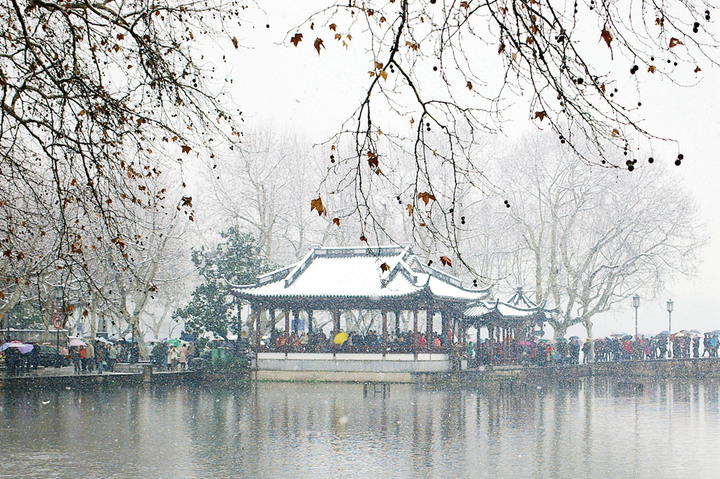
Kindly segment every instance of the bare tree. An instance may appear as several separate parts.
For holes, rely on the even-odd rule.
[[[201,42],[221,42],[237,49],[238,41],[227,32],[227,26],[238,21],[243,4],[219,0],[182,2],[135,0],[121,2],[10,0],[0,5],[0,204],[3,266],[7,279],[0,288],[6,297],[20,290],[30,277],[52,269],[73,270],[66,275],[91,282],[84,253],[111,244],[120,254],[111,264],[122,274],[135,267],[126,250],[147,238],[127,235],[127,226],[139,210],[180,206],[192,218],[192,198],[183,192],[167,199],[168,182],[178,179],[164,174],[197,155],[212,156],[214,147],[228,147],[237,132],[232,114],[223,109],[224,93],[211,92],[206,86],[211,74],[201,60]]]
[[[486,163],[472,154],[475,143],[484,133],[502,131],[508,105],[517,102],[528,111],[527,120],[555,132],[555,140],[587,163],[632,170],[635,151],[648,151],[648,146],[661,138],[643,126],[642,94],[644,86],[659,76],[679,86],[696,83],[703,69],[717,65],[718,38],[711,28],[711,8],[705,1],[683,0],[665,2],[546,1],[524,0],[476,1],[424,0],[354,1],[330,4],[287,33],[288,48],[306,49],[323,57],[325,50],[349,48],[367,64],[367,85],[356,110],[325,150],[333,161],[335,185],[355,190],[356,215],[367,230],[375,227],[372,196],[398,197],[417,212],[433,207],[431,218],[437,237],[462,260],[454,232],[459,224],[456,206],[457,194],[468,183],[481,190],[493,187],[485,175]],[[416,173],[409,181],[395,176],[385,161],[391,151],[405,153],[406,166]],[[352,137],[352,147],[343,147],[344,136]],[[615,154],[616,150],[631,152],[629,159]],[[325,205],[329,210],[340,207],[334,203]],[[438,178],[451,179],[443,186]]]
[[[245,130],[242,150],[232,155],[219,155],[208,169],[202,190],[210,193],[204,194],[198,212],[205,218],[215,217],[216,223],[203,223],[203,228],[216,232],[234,224],[258,238],[258,244],[264,257],[277,264],[287,264],[305,255],[311,245],[327,244],[346,245],[350,242],[356,242],[361,233],[361,228],[350,207],[346,212],[337,208],[329,218],[326,211],[312,211],[307,202],[317,195],[316,189],[327,170],[313,149],[301,139],[269,128]],[[382,227],[391,233],[379,234],[382,239],[402,237],[400,231],[404,207],[394,202],[377,205],[377,212],[387,223]],[[353,204],[352,190],[346,189],[334,193],[334,197],[343,197],[347,205]],[[331,193],[323,192],[320,197]]]
[[[661,290],[666,280],[677,274],[692,275],[697,263],[696,253],[704,240],[692,200],[663,167],[643,167],[631,175],[609,169],[591,170],[576,162],[573,156],[555,145],[552,137],[525,138],[518,147],[509,150],[498,163],[505,175],[500,182],[511,206],[482,212],[500,223],[502,227],[493,231],[494,238],[483,238],[485,250],[477,249],[477,255],[495,255],[495,274],[511,286],[525,285],[534,290],[535,302],[558,308],[557,314],[549,319],[556,337],[562,337],[569,326],[582,323],[591,339],[594,317],[641,290],[651,295]]]

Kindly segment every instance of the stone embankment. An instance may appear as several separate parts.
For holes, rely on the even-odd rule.
[[[86,388],[104,385],[112,385],[123,386],[149,384],[182,384],[200,382],[207,379],[204,373],[197,371],[180,371],[174,372],[154,371],[151,365],[147,363],[130,364],[124,363],[118,363],[112,372],[75,374],[72,367],[54,368],[43,368],[16,376],[0,376],[0,389],[31,389],[54,388]]]
[[[543,367],[530,367],[513,365],[501,366],[485,366],[455,371],[404,372],[402,378],[386,374],[375,379],[359,378],[345,371],[315,371],[311,376],[275,377],[258,377],[255,371],[239,371],[232,373],[216,373],[197,371],[180,371],[176,372],[154,371],[150,364],[118,364],[114,371],[100,375],[96,373],[74,374],[71,368],[51,368],[13,377],[0,377],[0,388],[10,389],[94,387],[100,385],[182,384],[205,383],[225,383],[255,379],[274,381],[326,381],[383,383],[402,382],[417,384],[471,386],[500,381],[527,382],[565,381],[589,377],[605,377],[629,381],[663,378],[720,379],[720,358],[692,358],[687,359],[603,362],[575,365],[551,365]]]
[[[601,362],[573,365],[551,365],[543,367],[530,367],[514,365],[502,366],[487,366],[460,371],[441,373],[415,374],[416,382],[423,384],[452,383],[457,384],[470,384],[504,380],[539,381],[569,380],[590,377],[608,377],[620,379],[683,378],[705,379],[710,378],[720,378],[720,358],[690,358],[686,359]]]

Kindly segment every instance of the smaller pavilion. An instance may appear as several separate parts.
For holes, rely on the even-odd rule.
[[[522,287],[518,287],[511,298],[507,301],[480,301],[470,306],[464,313],[464,324],[466,328],[472,326],[479,332],[481,328],[487,329],[489,342],[500,346],[502,359],[509,360],[517,356],[516,351],[517,345],[522,342],[534,340],[536,336],[542,336],[544,325],[555,310],[546,308],[545,303],[538,305],[528,298],[524,293]]]

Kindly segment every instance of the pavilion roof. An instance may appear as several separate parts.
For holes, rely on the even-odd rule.
[[[466,309],[463,316],[467,319],[479,319],[483,320],[498,319],[512,321],[535,320],[544,320],[547,316],[555,311],[545,307],[545,303],[538,305],[526,296],[521,287],[518,287],[511,298],[507,301],[502,302],[498,299],[478,302]]]
[[[384,299],[399,299],[422,295],[437,300],[445,300],[467,303],[488,297],[488,289],[469,289],[464,287],[460,279],[422,263],[409,246],[392,246],[374,247],[363,246],[359,247],[315,247],[298,263],[259,277],[256,284],[234,287],[234,294],[247,300],[300,299],[307,298],[318,299],[349,298],[376,301]]]

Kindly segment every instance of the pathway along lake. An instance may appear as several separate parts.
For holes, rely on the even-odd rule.
[[[369,393],[364,397],[362,384],[262,383],[232,387],[111,387],[93,390],[0,391],[0,424],[2,428],[2,477],[111,477],[196,478],[219,477],[256,478],[308,477],[312,479],[342,477],[444,478],[453,477],[717,477],[720,466],[720,383],[712,381],[673,380],[626,384],[616,379],[598,378],[566,383],[489,386],[478,389],[434,388],[393,384],[388,395]]]

